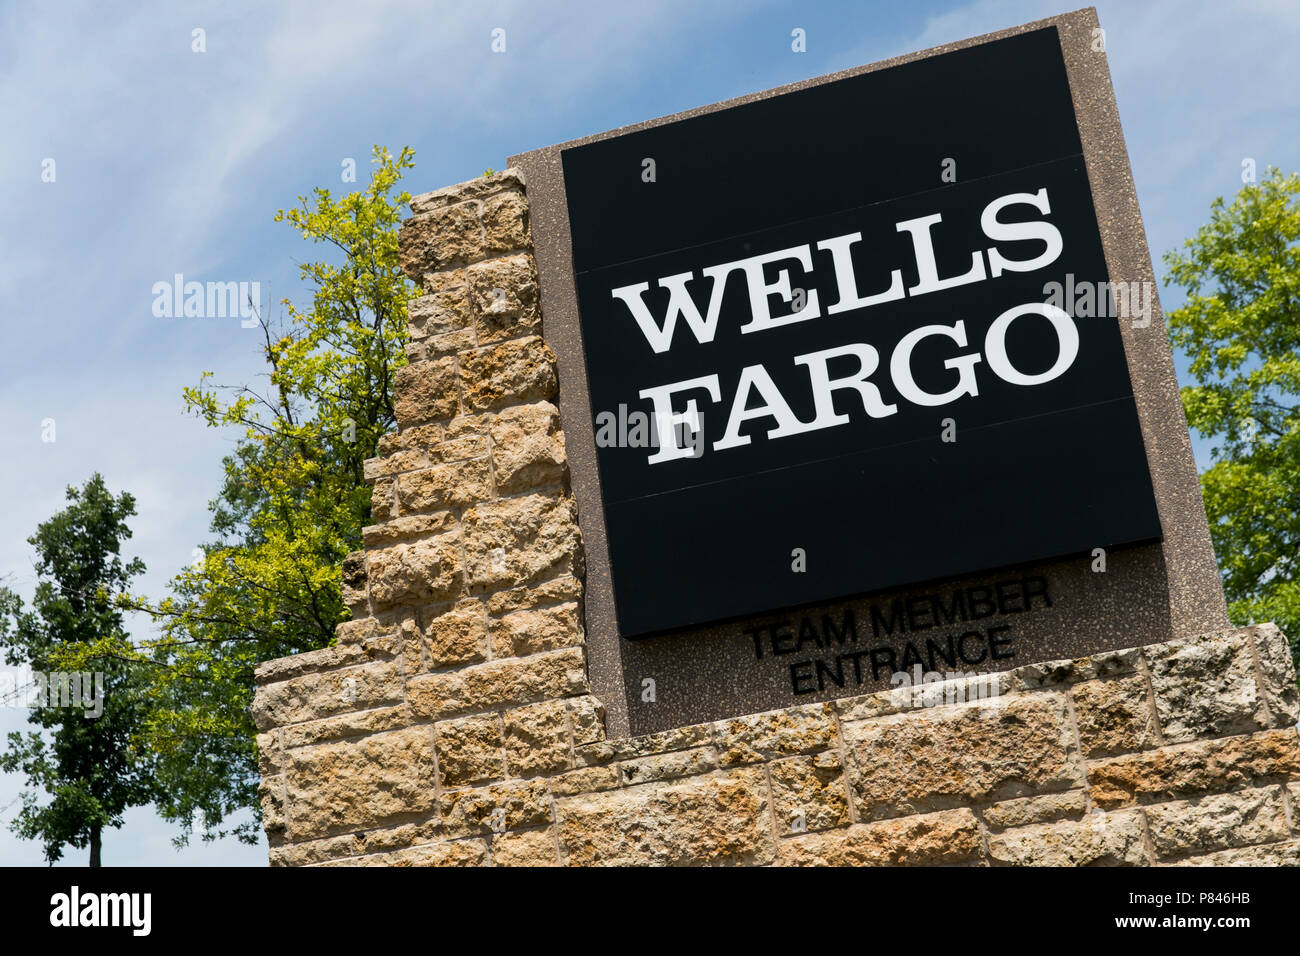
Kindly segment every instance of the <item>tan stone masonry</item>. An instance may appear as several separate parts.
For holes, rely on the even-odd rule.
[[[338,627],[337,646],[266,663],[258,669],[254,716],[258,724],[264,818],[272,864],[501,865],[676,864],[881,865],[1300,864],[1300,745],[1295,678],[1284,638],[1269,624],[1073,660],[1030,665],[997,676],[999,695],[967,704],[958,685],[940,685],[928,701],[904,690],[814,704],[628,739],[607,740],[601,707],[588,686],[582,619],[584,565],[556,399],[555,357],[544,342],[523,180],[509,170],[415,198],[401,234],[402,265],[426,293],[411,304],[410,362],[395,384],[399,426],[367,465],[376,522],[343,567],[344,592],[354,619]]]

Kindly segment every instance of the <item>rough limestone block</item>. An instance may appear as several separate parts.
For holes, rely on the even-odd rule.
[[[407,695],[414,714],[421,719],[434,719],[589,693],[583,650],[574,648],[526,657],[487,662],[448,672],[417,676],[407,681]]]
[[[845,826],[851,822],[847,785],[839,752],[831,750],[815,754],[782,759],[770,764],[770,776],[778,835],[811,832]]]
[[[624,785],[629,786],[655,781],[662,781],[703,774],[716,769],[718,765],[716,754],[711,746],[633,758],[619,765]]]
[[[1255,678],[1249,632],[1240,630],[1210,636],[1173,641],[1143,649],[1150,667],[1161,731],[1167,741],[1188,741],[1201,737],[1217,737],[1250,732],[1268,726],[1267,712]]]
[[[377,443],[376,453],[383,458],[403,451],[416,450],[426,455],[430,448],[438,446],[442,442],[449,423],[434,422],[409,427],[399,432],[390,432],[381,437]]]
[[[1155,743],[1154,713],[1143,676],[1137,674],[1126,677],[1081,682],[1069,689],[1074,704],[1083,753],[1090,758],[1099,757],[1140,750]]]
[[[542,867],[554,867],[559,865],[557,846],[551,828],[516,832],[509,832],[493,837],[490,843],[490,852],[493,865],[498,866]]]
[[[559,495],[536,494],[483,503],[464,512],[462,521],[467,577],[471,593],[481,593],[530,584],[547,577],[562,575],[580,576],[579,552],[580,540],[572,498]]]
[[[359,711],[401,702],[403,693],[402,677],[394,661],[378,661],[371,663],[322,672],[312,672],[288,680],[262,685],[256,694],[252,708],[255,723],[260,731],[323,718],[346,712]]]
[[[795,707],[780,711],[716,722],[715,726],[720,754],[720,765],[724,767],[826,749],[835,744],[835,725],[832,705],[823,703]]]
[[[1209,792],[1221,792],[1249,787],[1274,779],[1300,773],[1300,737],[1295,729],[1269,731],[1224,739],[1168,746],[1158,750],[1093,762],[1088,767],[1092,803],[1098,807],[1111,808],[1134,803],[1167,800]]]
[[[556,393],[555,355],[540,337],[529,336],[461,353],[458,358],[462,399],[468,411],[482,411],[553,398]]]
[[[268,856],[269,866],[306,866],[349,855],[352,844],[351,834],[329,838],[284,844],[271,847]]]
[[[863,696],[836,699],[832,704],[843,723],[868,719],[914,710],[912,688],[908,687],[900,687],[890,691],[877,692]]]
[[[567,709],[563,700],[554,700],[509,710],[504,713],[505,743],[509,775],[513,777],[531,777],[565,770],[571,766],[571,742]]]
[[[978,862],[982,850],[978,821],[968,808],[952,810],[882,821],[784,839],[779,842],[777,864],[785,866],[892,866],[957,865]]]
[[[1020,798],[1001,802],[986,808],[982,815],[985,823],[990,829],[998,830],[1066,819],[1081,819],[1087,811],[1087,790],[1078,789],[1064,792]]]
[[[425,274],[474,261],[485,255],[484,227],[479,217],[480,203],[474,199],[422,213],[402,222],[399,232],[399,261],[404,272],[418,283]]]
[[[566,475],[566,450],[558,410],[549,401],[506,409],[497,415],[491,427],[492,463],[497,488],[500,494],[515,494],[531,489],[560,483]]]
[[[476,347],[478,343],[476,333],[473,327],[427,337],[419,344],[420,352],[416,357],[407,357],[412,364],[453,356]]]
[[[458,416],[447,422],[440,439],[443,444],[458,448],[466,447],[462,443],[473,438],[486,438],[492,422],[492,413],[466,413]],[[473,451],[458,457],[479,457],[486,453],[486,444],[483,451]]]
[[[546,781],[553,795],[557,797],[593,793],[617,788],[621,786],[621,777],[617,766],[583,767],[550,777]]]
[[[678,783],[649,785],[556,800],[558,835],[566,865],[640,865],[763,864],[773,860],[774,849],[767,821],[767,802],[762,770],[747,769],[692,778]]]
[[[432,610],[420,610],[418,628],[420,633],[423,668],[436,670],[487,660],[486,623],[482,603],[474,599],[464,599],[449,609]]]
[[[519,192],[505,192],[483,200],[480,216],[484,229],[484,249],[489,254],[531,247],[528,225],[529,210],[526,199]]]
[[[372,487],[371,506],[371,518],[376,522],[384,522],[396,515],[395,491],[395,479],[377,479]]]
[[[489,425],[488,416],[461,416],[448,422],[439,442],[424,444],[424,452],[432,464],[449,464],[465,462],[472,459],[483,460],[489,456],[490,448],[487,432]]]
[[[282,776],[263,776],[260,780],[258,786],[259,801],[261,806],[263,827],[270,845],[277,846],[283,843],[287,834],[287,822],[285,814],[285,799],[286,783]]]
[[[577,746],[605,740],[604,708],[595,697],[588,695],[581,697],[567,699],[566,706],[570,717],[574,746]]]
[[[408,319],[412,337],[416,339],[443,334],[471,327],[472,317],[465,271],[459,270],[454,272],[442,273],[437,277],[436,288],[431,289],[429,294],[408,301]]]
[[[340,738],[354,737],[402,728],[410,724],[410,716],[404,704],[394,706],[341,714],[331,717],[288,726],[282,729],[286,749],[306,746]]]
[[[353,643],[341,643],[337,646],[308,651],[262,663],[255,668],[255,680],[260,685],[267,685],[305,675],[365,662],[369,659],[360,641]],[[344,622],[348,624],[367,622],[374,623],[372,618],[363,618],[356,622]]]
[[[430,361],[424,361],[401,367],[393,376],[394,412],[402,428],[454,417],[458,413],[459,374],[455,357],[445,357]]]
[[[376,457],[383,458],[407,447],[404,434],[397,432],[389,432],[379,436],[376,442]],[[438,429],[442,426],[437,425],[423,427]]]
[[[381,477],[393,476],[427,467],[430,463],[422,450],[416,449],[398,449],[383,457],[366,459],[363,464],[363,474],[364,480],[372,482]]]
[[[1255,846],[1222,851],[1202,856],[1184,859],[1171,864],[1177,866],[1200,866],[1219,867],[1242,866],[1280,866],[1295,867],[1300,866],[1300,840],[1292,840],[1287,842],[1263,846]]]
[[[451,789],[503,778],[505,774],[505,760],[501,715],[492,713],[439,722],[434,725],[434,742],[442,787]]]
[[[513,830],[549,824],[552,820],[551,797],[544,781],[511,781],[480,788],[444,792],[440,804],[441,821],[444,832],[452,836],[503,834]]]
[[[1150,863],[1143,840],[1141,816],[1135,811],[1120,811],[1109,813],[1097,811],[1081,821],[1069,820],[1012,829],[989,836],[989,857],[995,863],[1024,866],[1144,865]]]
[[[488,459],[480,458],[471,460],[439,465],[402,475],[397,478],[397,499],[403,515],[421,512],[431,512],[451,508],[465,507],[492,497],[492,481]]]
[[[1100,679],[1134,673],[1140,660],[1140,649],[1130,648],[1104,652],[1088,657],[1071,660],[1058,660],[1025,665],[1010,671],[1008,691],[1051,689],[1059,690],[1071,684],[1083,681]]]
[[[437,826],[434,821],[410,823],[299,842],[272,856],[272,865],[309,865],[402,849],[419,844],[431,842],[437,838]]]
[[[1154,805],[1145,809],[1150,834],[1158,857],[1173,857],[1195,852],[1201,853],[1285,840],[1289,838],[1281,789],[1275,786],[1263,789],[1252,789]]]
[[[393,518],[382,524],[363,528],[363,542],[367,549],[380,549],[402,541],[456,531],[457,525],[454,515],[449,512],[439,512],[428,515],[415,515]]]
[[[457,840],[449,842],[434,844],[424,844],[390,852],[327,862],[319,865],[326,866],[439,867],[487,865],[486,843],[481,840]]]
[[[1297,687],[1296,676],[1290,648],[1285,637],[1275,624],[1266,623],[1253,626],[1248,629],[1253,635],[1254,644],[1264,685],[1264,699],[1270,712],[1272,728],[1295,727],[1300,721],[1300,691]]]
[[[291,838],[297,840],[377,826],[397,818],[434,812],[433,752],[428,728],[418,727],[363,738],[324,744],[290,751],[286,773],[288,810]]]
[[[574,602],[540,609],[517,611],[492,620],[490,630],[493,657],[524,656],[538,652],[566,647],[583,646],[583,636],[578,605]]]
[[[512,192],[522,194],[525,183],[523,171],[517,168],[511,168],[482,176],[461,183],[455,184],[413,197],[409,204],[413,213],[420,214],[469,200],[484,199],[501,193]]]
[[[459,596],[463,588],[459,535],[450,533],[369,552],[370,597],[376,610],[399,604],[410,606],[447,601]]]
[[[593,763],[599,763],[667,753],[713,743],[712,725],[701,724],[630,738],[626,738],[589,744],[583,749]]]
[[[417,844],[432,842],[437,836],[437,827],[433,821],[412,823],[357,832],[350,835],[350,841],[345,853],[332,852],[330,857],[335,858],[342,856],[360,856],[402,850]]]
[[[899,714],[843,725],[854,766],[852,770],[860,815],[870,818],[942,809],[960,805],[1076,788],[1083,784],[1083,771],[1061,694],[1044,692],[1004,698],[997,707],[955,705]]]
[[[342,622],[336,626],[336,639],[338,647],[360,646],[377,637],[389,633],[389,629],[383,626],[375,618],[365,617]],[[291,661],[303,659],[304,655],[298,654],[281,660]]]
[[[580,601],[583,596],[582,582],[570,575],[564,575],[532,587],[523,587],[495,593],[487,599],[488,612],[493,615],[503,615],[517,610],[534,609],[557,604]]]
[[[969,672],[969,676],[958,677],[912,686],[901,686],[893,690],[877,692],[863,697],[843,698],[833,702],[842,722],[850,722],[952,704],[996,701],[1010,693],[1013,672],[989,673]]]
[[[478,345],[485,345],[525,335],[538,335],[541,331],[540,297],[535,267],[531,254],[518,254],[477,263],[468,269],[468,296],[474,313],[474,328]]]
[[[364,551],[350,553],[343,560],[341,570],[341,595],[343,602],[350,610],[354,617],[365,616],[368,604],[366,555]]]
[[[282,767],[283,753],[280,743],[280,732],[276,730],[256,734],[255,742],[259,772],[264,777],[274,776],[280,772]]]

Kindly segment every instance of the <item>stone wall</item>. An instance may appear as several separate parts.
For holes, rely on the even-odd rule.
[[[395,380],[398,427],[368,465],[376,522],[342,572],[353,620],[339,626],[336,646],[261,665],[256,698],[264,819],[274,865],[893,864],[1300,863],[1300,745],[1295,678],[1284,638],[1271,624],[997,674],[997,696],[969,702],[967,685],[936,684],[697,725],[638,738],[607,739],[601,706],[589,691],[582,623],[583,560],[556,401],[555,357],[543,341],[523,179],[510,170],[415,198],[401,234],[402,265],[426,293],[411,305],[410,363]]]

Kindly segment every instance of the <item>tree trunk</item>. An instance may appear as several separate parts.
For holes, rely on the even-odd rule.
[[[90,852],[89,867],[101,867],[102,831],[100,827],[97,826],[92,828],[90,836]]]

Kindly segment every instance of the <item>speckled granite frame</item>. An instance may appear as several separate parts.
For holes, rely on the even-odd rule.
[[[561,415],[587,559],[585,625],[591,687],[606,708],[608,734],[617,737],[881,689],[880,682],[793,699],[786,673],[756,660],[751,638],[736,623],[700,628],[638,642],[622,640],[616,625],[593,428],[576,300],[561,154],[563,149],[930,57],[1024,32],[1056,26],[1061,44],[1111,282],[1155,282],[1105,55],[1093,50],[1096,10],[1087,9],[711,105],[511,157],[509,163],[525,173],[534,247],[541,288],[544,337],[558,355]],[[1106,574],[1093,574],[1086,559],[1056,561],[1015,572],[1019,575],[1046,575],[1059,596],[1053,608],[1020,630],[1013,666],[1192,636],[1227,626],[1227,616],[1161,310],[1155,299],[1147,327],[1121,322],[1122,336],[1164,536],[1163,542],[1112,553]],[[825,605],[837,610],[1005,578],[1006,573],[965,578]],[[652,706],[638,707],[641,680],[654,678],[657,698]],[[780,614],[754,620],[775,623]]]

